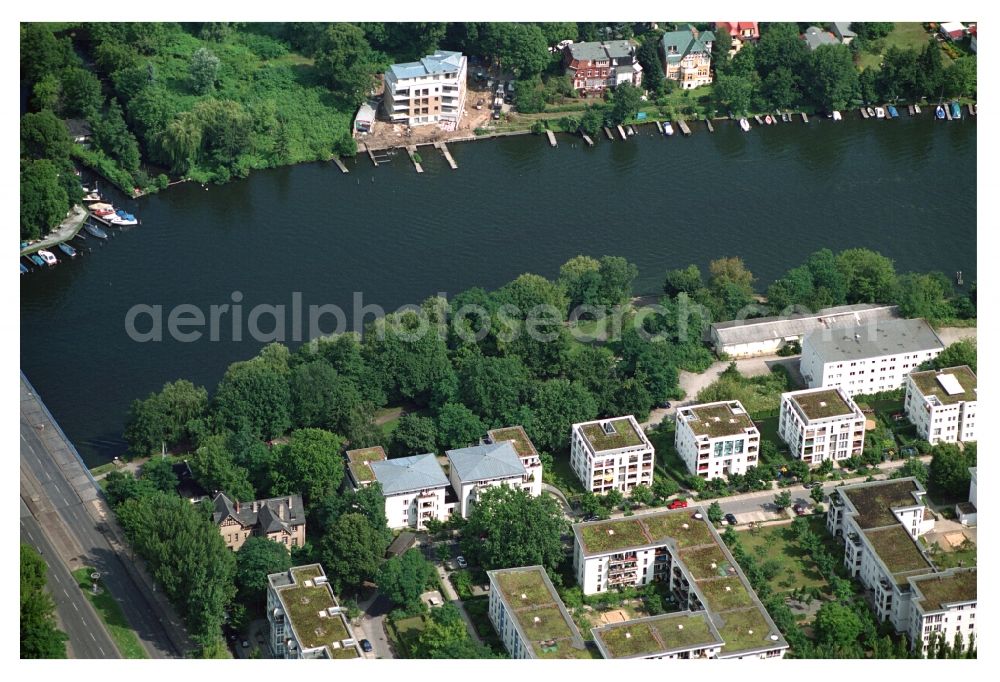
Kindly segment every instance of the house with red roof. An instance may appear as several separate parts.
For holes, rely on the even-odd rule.
[[[741,49],[743,45],[749,42],[756,42],[760,37],[758,22],[743,22],[732,21],[728,22],[714,22],[716,33],[723,31],[728,32],[732,39],[732,46],[729,53],[730,57],[734,55]]]

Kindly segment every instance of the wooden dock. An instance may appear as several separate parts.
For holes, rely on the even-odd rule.
[[[944,105],[944,110],[946,115],[946,119],[949,121],[953,121],[953,118],[950,105]]]
[[[423,171],[421,163],[417,160],[420,158],[417,151],[417,147],[412,145],[408,145],[406,149],[410,159],[413,163],[417,173],[422,173]]]
[[[341,172],[345,174],[349,173],[349,170],[339,157],[335,156],[332,159],[333,163],[341,170]]]
[[[911,104],[909,105],[908,106],[908,114],[911,116],[913,116],[915,112],[914,113],[914,108],[912,104]]]
[[[557,147],[557,141],[553,132],[547,129],[546,132],[545,130],[550,146],[553,147]]]
[[[603,129],[608,139],[612,141],[614,140],[613,134],[609,128],[605,126]]]
[[[975,116],[976,114],[976,106],[971,103],[967,104],[968,110],[970,116]]]
[[[458,167],[447,147],[446,143],[441,142],[434,143],[435,148],[439,149],[452,170],[457,170]]]
[[[594,146],[594,143],[592,139],[585,133],[581,133],[584,141],[588,146]]]
[[[657,121],[656,120],[655,124],[659,133],[664,135],[664,130],[661,122]]]
[[[622,140],[626,140],[627,139],[627,135],[622,125],[617,125],[617,131],[619,134]]]
[[[757,124],[761,126],[765,125],[764,124],[763,119],[758,115],[754,115],[753,117]]]
[[[809,121],[807,114],[805,112],[801,112],[801,116],[802,120],[804,123],[808,123]]]
[[[865,120],[869,119],[869,115],[866,108],[862,106],[859,110],[862,116]]]
[[[705,122],[708,130],[710,133],[714,133],[714,128],[712,123],[710,119],[706,118],[705,117]]]
[[[373,152],[370,148],[366,147],[366,150],[374,166],[376,167],[378,166],[378,162]]]
[[[687,136],[691,135],[691,130],[683,119],[678,119],[677,122],[678,126],[683,134]]]

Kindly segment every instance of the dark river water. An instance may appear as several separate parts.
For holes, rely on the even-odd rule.
[[[302,306],[338,304],[350,314],[355,291],[366,303],[392,310],[442,291],[449,296],[474,285],[492,289],[527,271],[553,277],[562,263],[578,254],[624,256],[638,265],[637,294],[658,291],[665,270],[739,254],[756,276],[759,290],[818,248],[870,247],[894,259],[899,271],[963,270],[967,284],[976,277],[976,121],[934,123],[926,112],[922,118],[884,122],[812,120],[744,132],[725,121],[710,135],[699,122],[690,138],[662,138],[649,126],[629,142],[600,140],[590,149],[577,138],[561,137],[555,150],[541,137],[529,136],[451,145],[459,169],[452,172],[433,148],[422,148],[424,174],[417,175],[404,153],[375,169],[366,156],[348,161],[349,176],[330,164],[313,164],[254,173],[250,178],[223,186],[181,185],[144,199],[116,201],[141,218],[141,226],[118,232],[103,245],[90,237],[84,244],[93,250],[50,270],[21,277],[21,367],[90,466],[124,452],[120,434],[130,402],[181,376],[212,389],[229,363],[255,355],[261,344],[244,331],[242,341],[234,341],[229,316],[220,317],[220,341],[210,341],[207,325],[199,342],[135,342],[126,334],[126,313],[137,304],[162,306],[164,330],[171,307],[190,303],[204,311],[241,297],[244,312],[259,304],[286,305],[286,339],[291,345],[293,292],[300,292]],[[149,329],[149,316],[140,316],[136,327]],[[267,332],[273,325],[267,316],[258,325]]]

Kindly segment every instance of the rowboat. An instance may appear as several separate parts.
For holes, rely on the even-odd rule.
[[[663,128],[664,134],[671,137],[674,133],[673,127],[669,121],[663,123]]]
[[[769,114],[765,116],[764,121],[767,125],[773,125],[774,122],[771,116]]]
[[[60,243],[56,245],[63,253],[72,258],[76,256],[77,252],[72,247],[65,243]]]
[[[741,118],[739,121],[739,125],[744,132],[748,132],[750,129],[750,124],[746,118]]]
[[[106,232],[98,226],[88,223],[84,225],[84,229],[90,234],[95,237],[103,240],[109,238]]]
[[[836,110],[832,112],[832,120],[835,121],[840,121],[842,120],[842,116],[840,112]]]

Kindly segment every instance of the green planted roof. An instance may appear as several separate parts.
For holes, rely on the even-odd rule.
[[[792,393],[790,397],[800,408],[807,419],[814,420],[854,414],[855,410],[841,395],[837,389],[825,389],[818,391],[806,391]]]
[[[737,401],[714,403],[683,408],[677,413],[688,417],[684,420],[695,435],[712,438],[739,435],[754,427],[753,421]],[[734,411],[734,405],[739,411]]]
[[[368,464],[372,461],[381,461],[387,459],[386,454],[381,446],[371,447],[351,450],[346,453],[348,460],[350,469],[354,479],[360,483],[367,482],[371,482],[375,480],[375,475],[372,469]]]
[[[934,371],[914,372],[910,376],[922,395],[927,396],[933,395],[943,404],[954,404],[960,402],[977,400],[977,377],[968,366],[960,366]],[[941,375],[952,375],[957,381],[963,392],[949,394],[939,380]]]
[[[977,600],[977,571],[973,569],[956,571],[930,576],[924,576],[912,579],[912,584],[918,588],[922,596],[920,601],[925,612],[940,610],[946,608],[948,604]]]
[[[720,635],[725,643],[722,649],[721,655],[728,655],[745,651],[775,647],[781,643],[780,635],[776,630],[772,631],[766,619],[759,608],[754,607],[720,614],[715,619]],[[770,639],[772,635],[779,635],[777,640]]]
[[[874,550],[890,572],[894,574],[932,568],[930,564],[920,550],[914,540],[902,525],[897,525],[888,527],[864,531]]]
[[[920,491],[914,479],[902,479],[860,484],[853,486],[845,486],[838,489],[841,495],[847,497],[856,509],[855,522],[863,529],[875,528],[897,524],[898,520],[892,510],[896,508],[918,506],[919,504],[912,493]]]
[[[645,439],[634,427],[631,419],[626,417],[604,420],[588,423],[581,426],[581,432],[592,447],[595,452],[600,452],[622,448],[640,446],[646,443]],[[614,433],[607,433],[603,425],[610,423],[614,428]]]
[[[718,646],[721,641],[704,612],[698,613],[680,612],[675,613],[612,624],[592,629],[595,639],[600,642],[610,658],[625,658],[654,656],[680,650]]]
[[[585,648],[582,638],[550,582],[543,568],[539,566],[498,570],[488,572],[492,582],[502,595],[512,616],[516,621],[528,647],[540,658],[590,658],[591,654]]]

